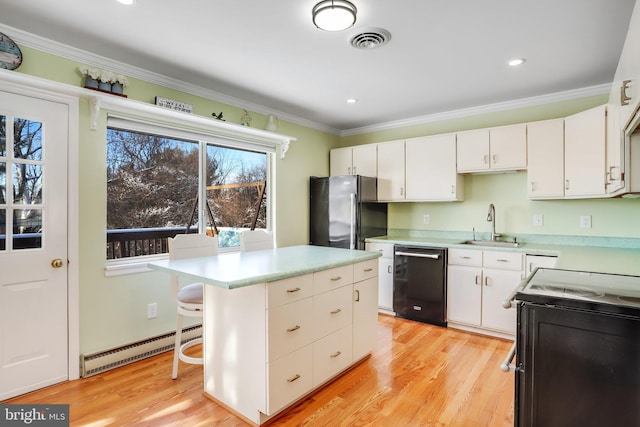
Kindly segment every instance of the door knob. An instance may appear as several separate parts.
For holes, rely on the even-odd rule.
[[[62,259],[58,258],[57,259],[53,259],[51,262],[51,266],[54,268],[61,268],[63,265],[64,264]]]

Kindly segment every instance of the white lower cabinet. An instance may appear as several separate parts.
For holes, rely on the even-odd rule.
[[[382,252],[382,256],[378,260],[378,309],[384,313],[393,314],[393,285],[394,245],[391,243],[366,243],[366,251]]]
[[[229,407],[255,424],[262,424],[298,400],[371,353],[375,347],[377,335],[377,286],[378,258],[271,282],[242,287],[231,290],[209,285],[205,286],[205,336],[204,391],[215,400]]]
[[[512,252],[473,250],[465,249],[449,249],[448,258],[448,305],[447,309],[449,326],[493,331],[503,335],[515,335],[516,319],[516,310],[508,310],[503,308],[502,303],[523,278],[523,268],[524,254]]]

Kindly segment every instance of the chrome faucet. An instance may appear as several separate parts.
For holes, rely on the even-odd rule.
[[[496,241],[498,236],[500,238],[501,234],[495,232],[495,209],[494,204],[490,204],[487,217],[487,221],[492,223],[491,237],[490,241]]]

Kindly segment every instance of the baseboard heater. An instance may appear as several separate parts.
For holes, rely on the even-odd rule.
[[[150,338],[134,343],[93,354],[87,355],[81,355],[81,376],[85,378],[131,363],[174,349],[175,332],[171,332],[166,334]],[[196,325],[183,329],[182,340],[183,343],[202,336],[202,325]]]

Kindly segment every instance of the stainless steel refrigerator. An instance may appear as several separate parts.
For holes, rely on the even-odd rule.
[[[387,203],[377,203],[377,178],[354,175],[345,176],[319,177],[310,177],[310,244],[315,245],[354,249],[365,249],[365,238],[387,235]]]

